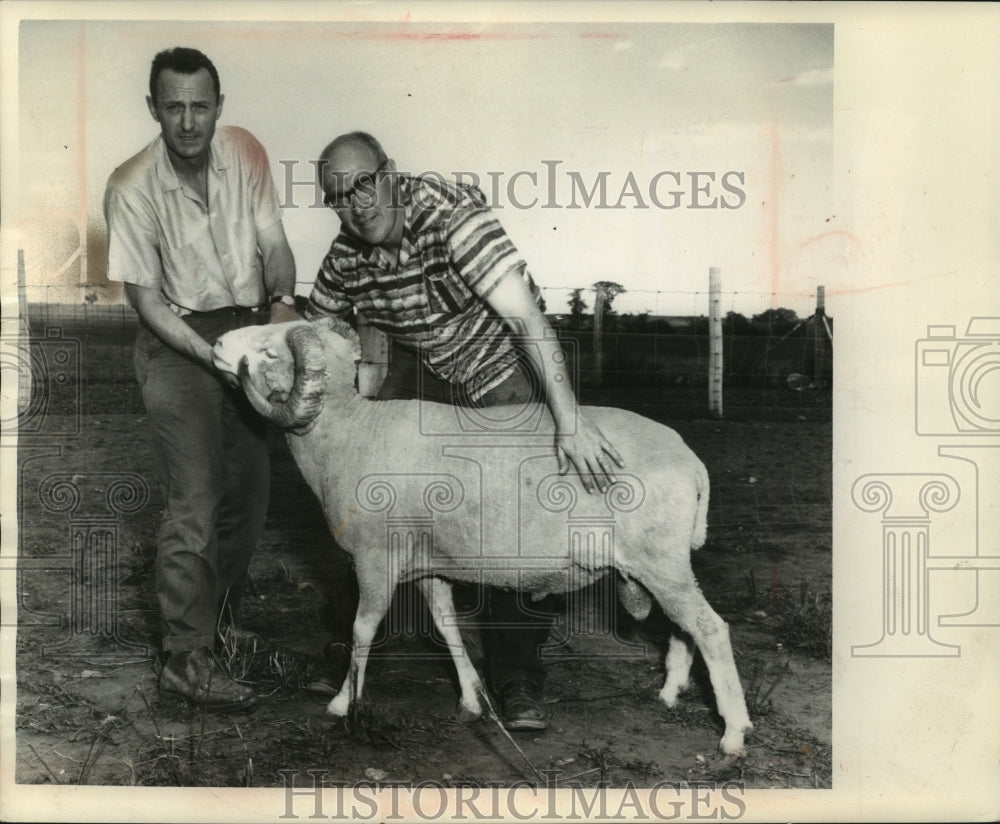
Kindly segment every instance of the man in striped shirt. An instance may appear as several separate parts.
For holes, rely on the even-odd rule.
[[[438,177],[412,177],[400,174],[377,140],[362,132],[340,135],[322,153],[319,169],[326,202],[341,220],[341,229],[320,269],[306,312],[307,317],[326,315],[345,316],[354,308],[370,323],[388,333],[396,344],[390,369],[378,398],[418,398],[479,407],[539,400],[523,363],[537,376],[557,429],[555,449],[560,474],[574,464],[586,491],[605,490],[614,480],[614,465],[624,466],[620,455],[602,433],[580,413],[556,337],[538,306],[539,294],[524,262],[477,188],[449,183]],[[490,598],[493,625],[517,623],[528,628],[495,629],[489,661],[490,681],[501,702],[506,727],[539,731],[548,725],[541,694],[545,673],[537,649],[547,638],[552,619],[528,615],[518,609],[516,594],[494,590]]]

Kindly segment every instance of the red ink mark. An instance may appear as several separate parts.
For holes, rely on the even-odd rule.
[[[366,33],[366,38],[374,39],[432,43],[449,42],[490,41],[507,41],[549,39],[547,35],[529,35],[524,33],[502,32],[419,32],[396,30],[397,31]]]

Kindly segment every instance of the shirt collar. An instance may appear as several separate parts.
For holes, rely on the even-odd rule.
[[[181,182],[170,160],[165,142],[161,134],[153,143],[157,177],[164,192],[172,191],[182,188]],[[213,171],[220,173],[229,168],[230,160],[227,153],[221,149],[216,138],[218,133],[215,133],[209,147],[209,166]]]

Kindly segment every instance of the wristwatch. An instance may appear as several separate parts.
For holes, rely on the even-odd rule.
[[[275,303],[280,303],[293,308],[295,304],[294,297],[289,295],[276,294],[271,296],[268,304],[273,307]]]

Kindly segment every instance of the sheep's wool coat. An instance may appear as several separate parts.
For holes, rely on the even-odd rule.
[[[329,331],[323,333],[331,377],[321,413],[308,435],[290,437],[291,449],[304,476],[321,500],[333,535],[348,551],[377,545],[384,550],[372,554],[403,580],[426,574],[432,565],[448,577],[539,592],[560,591],[584,585],[612,565],[627,574],[663,562],[662,551],[668,545],[684,548],[678,561],[687,566],[689,548],[704,541],[704,525],[695,522],[707,501],[707,477],[700,461],[673,430],[619,408],[585,407],[586,413],[618,446],[627,465],[607,492],[588,494],[575,474],[558,475],[552,418],[543,404],[473,410],[422,401],[372,401],[358,396],[344,373],[344,339]]]

